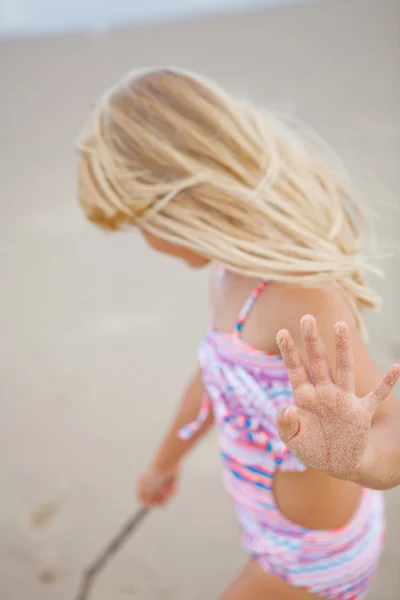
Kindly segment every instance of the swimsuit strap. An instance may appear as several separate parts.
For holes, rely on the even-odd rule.
[[[235,325],[234,336],[239,337],[245,323],[254,304],[257,299],[261,294],[269,282],[266,280],[261,280],[252,292],[248,299],[247,299],[240,312],[237,320]]]
[[[225,269],[222,265],[218,265],[215,274],[215,278],[214,280],[216,285],[219,285],[222,281],[224,275]]]

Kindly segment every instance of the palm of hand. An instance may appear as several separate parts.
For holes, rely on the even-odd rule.
[[[353,394],[347,393],[331,382],[324,385],[319,384],[315,385],[308,384],[294,392],[294,398],[299,415],[300,427],[298,432],[288,444],[292,452],[297,455],[300,460],[311,467],[339,474],[357,473],[360,469],[362,460],[367,446],[369,428],[371,424],[372,412],[368,409],[367,402],[363,406],[364,399],[359,399]]]
[[[336,476],[356,476],[360,471],[367,447],[369,431],[374,413],[382,401],[386,398],[399,377],[400,369],[398,365],[393,365],[376,389],[363,398],[358,398],[355,394],[354,358],[350,344],[348,328],[344,323],[338,323],[335,327],[336,365],[336,377],[333,377],[327,356],[326,349],[318,333],[314,317],[307,316],[302,319],[301,324],[304,342],[308,358],[308,368],[296,349],[291,335],[286,331],[279,332],[277,339],[288,373],[293,390],[294,406],[282,411],[277,418],[279,430],[282,439],[291,451],[295,455],[307,466],[327,471]]]

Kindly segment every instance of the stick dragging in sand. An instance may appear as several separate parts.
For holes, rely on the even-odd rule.
[[[114,557],[140,525],[150,510],[149,507],[141,507],[126,521],[118,532],[107,544],[104,548],[94,560],[84,571],[79,589],[73,600],[89,600],[91,592],[98,578],[108,564]]]

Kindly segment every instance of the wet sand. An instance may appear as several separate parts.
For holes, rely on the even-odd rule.
[[[397,0],[339,0],[97,35],[41,40],[10,41],[0,46],[2,143],[0,269],[2,274],[0,376],[3,414],[0,424],[1,481],[0,522],[0,582],[2,600],[72,600],[80,571],[134,508],[134,481],[157,443],[195,361],[196,347],[206,320],[207,273],[191,273],[181,265],[152,254],[136,234],[104,235],[85,222],[75,201],[73,141],[98,94],[123,71],[140,65],[177,64],[216,78],[236,93],[276,107],[290,108],[328,138],[352,166],[359,164],[399,196],[398,174],[400,150],[399,9]],[[233,577],[244,561],[235,518],[221,484],[215,441],[212,436],[192,455],[184,470],[181,494],[167,510],[152,514],[98,584],[95,600],[138,598],[172,600],[211,600]],[[400,355],[398,320],[400,253],[386,263],[386,281],[376,283],[385,299],[383,313],[368,318],[372,353],[383,368]],[[387,494],[389,525],[387,549],[370,599],[397,600],[399,591],[400,489]],[[385,251],[398,240],[399,214],[383,208],[383,196],[371,185],[371,195],[381,220],[377,223]]]

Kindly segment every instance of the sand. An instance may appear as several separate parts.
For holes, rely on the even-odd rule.
[[[353,166],[358,164],[398,195],[400,101],[398,0],[331,1],[103,34],[42,40],[9,41],[0,47],[2,156],[1,168],[0,270],[2,274],[0,383],[2,392],[2,417],[0,423],[1,486],[0,515],[0,600],[71,600],[82,568],[135,507],[134,482],[160,437],[191,369],[206,317],[207,273],[190,273],[181,265],[150,253],[136,234],[104,235],[85,223],[75,201],[73,141],[98,94],[120,73],[135,66],[167,63],[192,68],[215,78],[237,93],[279,108],[291,108],[327,137]],[[243,561],[236,522],[221,484],[215,441],[213,436],[194,453],[184,469],[181,494],[169,508],[152,515],[98,584],[95,600],[134,598],[181,600],[212,599],[232,579]],[[377,283],[386,300],[382,314],[370,317],[371,350],[382,368],[400,357],[398,322],[400,253],[386,264],[387,279]],[[389,530],[386,551],[371,600],[397,600],[399,589],[400,488],[388,494]],[[381,221],[377,223],[386,252],[398,236],[399,213],[387,211],[372,179],[369,188]]]

